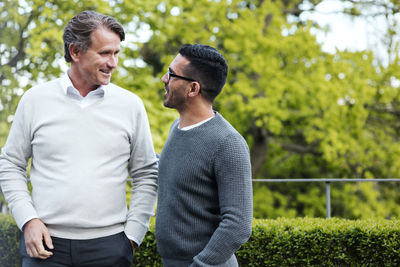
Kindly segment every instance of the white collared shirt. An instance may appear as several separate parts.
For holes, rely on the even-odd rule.
[[[62,89],[65,95],[75,102],[77,104],[83,109],[103,99],[106,89],[107,86],[102,85],[96,89],[92,91],[91,91],[84,97],[80,94],[78,90],[74,87],[67,73],[61,80],[62,88]]]

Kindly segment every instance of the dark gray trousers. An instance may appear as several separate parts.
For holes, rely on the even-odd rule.
[[[34,258],[30,258],[26,251],[25,241],[23,235],[22,235],[20,247],[20,252],[22,256],[22,267],[132,267],[133,255],[132,247],[124,232],[109,236],[86,240],[75,240],[52,237],[54,249],[52,251],[54,255],[45,260]]]

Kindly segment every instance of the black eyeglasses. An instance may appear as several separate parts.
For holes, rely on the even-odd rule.
[[[197,80],[189,78],[174,74],[175,73],[172,73],[170,69],[168,69],[167,76],[168,82],[170,81],[171,77],[174,77],[188,81],[194,82]]]

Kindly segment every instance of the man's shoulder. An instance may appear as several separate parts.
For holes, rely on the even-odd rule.
[[[108,86],[107,90],[107,94],[109,93],[111,95],[119,101],[126,101],[130,102],[135,101],[141,103],[143,102],[141,98],[137,95],[131,91],[130,91],[127,89],[121,87],[113,83],[110,83]]]
[[[45,82],[35,85],[29,89],[25,92],[23,97],[26,98],[33,98],[47,96],[47,95],[52,93],[56,93],[58,88],[60,87],[60,78],[56,79]]]
[[[215,119],[215,129],[213,129],[213,136],[220,142],[227,144],[234,144],[239,142],[240,143],[248,145],[244,138],[230,123],[230,122],[225,119],[221,114],[217,113]]]
[[[223,138],[225,138],[230,135],[241,136],[239,132],[232,126],[230,122],[223,117],[220,113],[217,113],[215,117],[215,123],[218,129],[219,129],[218,133],[219,132]]]

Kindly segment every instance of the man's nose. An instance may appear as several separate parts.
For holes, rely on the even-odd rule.
[[[113,56],[110,57],[107,63],[110,68],[116,68],[118,63],[118,56],[113,55]]]
[[[169,82],[167,77],[167,73],[166,73],[162,76],[161,81],[166,84]]]

